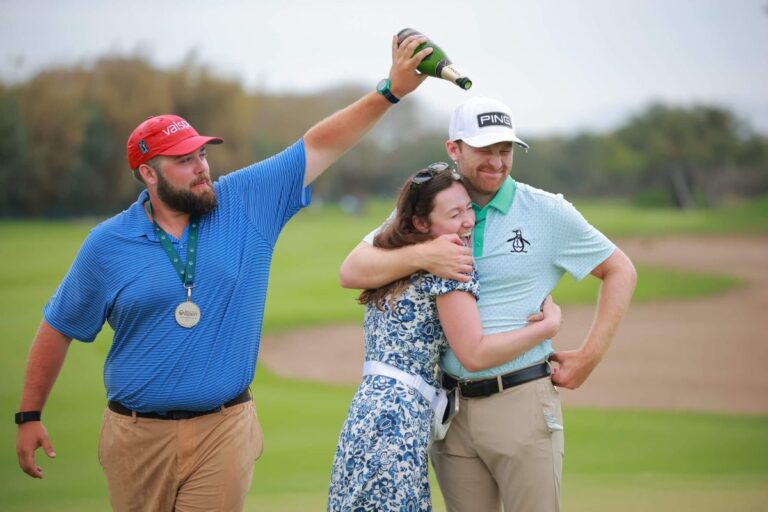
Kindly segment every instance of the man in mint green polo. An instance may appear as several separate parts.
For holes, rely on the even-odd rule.
[[[629,304],[636,281],[635,269],[625,254],[593,226],[560,194],[552,194],[511,179],[514,145],[527,146],[515,133],[510,109],[501,102],[486,98],[472,98],[456,108],[451,118],[446,149],[459,171],[472,199],[476,218],[472,249],[463,247],[457,235],[446,235],[422,244],[389,251],[373,247],[370,234],[344,261],[339,275],[343,287],[373,289],[422,269],[443,277],[466,281],[474,260],[480,280],[479,308],[485,335],[523,327],[566,271],[579,280],[590,274],[602,281],[593,324],[578,351],[555,351],[549,339],[499,367],[468,373],[449,349],[440,360],[445,388],[459,387],[460,407],[444,440],[434,443],[430,452],[448,511],[480,511],[531,512],[559,510],[564,444],[564,429],[557,386],[574,389],[581,385],[603,357]]]

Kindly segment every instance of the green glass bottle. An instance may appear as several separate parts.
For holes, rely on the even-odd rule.
[[[430,46],[434,51],[422,60],[417,69],[423,73],[435,77],[444,79],[454,83],[466,91],[472,87],[472,81],[457,69],[442,49],[429,39],[427,41],[416,48],[415,53]],[[406,28],[397,33],[398,45],[406,38],[413,35],[420,36],[424,35],[412,28]]]

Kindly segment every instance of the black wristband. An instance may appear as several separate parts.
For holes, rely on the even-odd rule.
[[[15,422],[17,425],[28,422],[37,421],[41,421],[41,411],[23,411],[15,413]]]

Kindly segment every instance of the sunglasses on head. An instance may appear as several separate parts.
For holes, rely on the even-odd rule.
[[[460,176],[456,170],[451,168],[450,165],[444,162],[437,162],[430,165],[426,168],[416,173],[411,180],[411,187],[421,185],[427,182],[440,173],[451,169],[451,176],[454,180],[459,180]]]

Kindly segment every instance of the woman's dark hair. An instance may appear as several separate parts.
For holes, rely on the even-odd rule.
[[[413,222],[414,218],[418,218],[429,227],[429,216],[434,207],[435,198],[440,192],[449,188],[452,184],[457,182],[461,183],[458,173],[443,162],[438,162],[418,172],[406,181],[399,192],[395,217],[375,236],[373,246],[387,249],[393,249],[423,242],[431,239],[432,235],[418,231]],[[365,290],[359,295],[358,300],[360,304],[372,304],[382,310],[386,296],[395,297],[407,286],[410,276],[401,279],[378,288]]]

